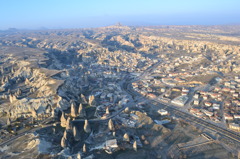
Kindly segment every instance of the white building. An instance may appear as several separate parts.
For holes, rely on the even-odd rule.
[[[161,115],[168,115],[168,111],[164,110],[165,109],[162,109],[158,110],[158,113]]]

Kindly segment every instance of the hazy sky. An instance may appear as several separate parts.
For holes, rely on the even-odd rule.
[[[196,25],[198,24],[203,25],[226,24],[240,24],[240,0],[0,0],[0,29],[6,29],[11,27],[20,28],[30,28],[34,29],[42,27],[51,28],[68,28],[91,27],[105,26],[114,24],[120,22],[125,25]]]

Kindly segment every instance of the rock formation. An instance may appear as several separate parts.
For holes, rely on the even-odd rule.
[[[67,134],[68,136],[67,131],[68,130],[65,130],[63,136],[66,140],[67,138]]]
[[[16,101],[17,99],[15,95],[10,95],[9,97],[10,103],[12,103]]]
[[[66,148],[67,146],[67,139],[63,136],[61,140],[61,146],[62,148]]]
[[[109,130],[113,131],[114,129],[114,125],[112,119],[110,119],[108,123],[108,126]]]
[[[37,112],[34,107],[31,111],[33,119],[34,118],[38,117],[37,116]]]
[[[73,126],[73,132],[74,140],[76,141],[80,141],[80,134],[76,126]]]
[[[15,92],[15,96],[18,96],[16,97],[21,96],[22,92],[21,89],[19,89]]]
[[[79,116],[79,117],[84,118],[82,117],[86,117],[86,113],[85,109],[82,105],[81,103],[79,106],[78,112]]]
[[[77,117],[77,110],[76,105],[72,100],[71,105],[71,116],[73,117]]]
[[[9,117],[7,120],[7,126],[11,125],[11,121]]]
[[[60,120],[61,124],[62,127],[66,127],[66,123],[67,121],[65,115],[64,111],[63,113],[62,111],[62,115]]]
[[[89,95],[89,105],[92,106],[95,104],[95,98],[92,94],[90,97]]]
[[[87,102],[86,98],[82,93],[80,96],[81,103],[86,104],[87,104]]]
[[[87,151],[86,144],[84,144],[83,147],[83,152],[86,153]]]
[[[106,110],[106,114],[109,115],[110,114],[109,110],[109,107],[107,107]]]
[[[135,140],[133,144],[133,148],[136,152],[137,150],[137,142]]]
[[[79,159],[81,159],[81,154],[79,153],[78,152],[76,158]]]
[[[129,136],[126,132],[123,137],[123,140],[129,142],[130,141]]]
[[[85,120],[84,126],[84,130],[86,133],[90,133],[91,132],[91,128],[89,123],[88,120]]]
[[[125,113],[129,113],[130,112],[129,107],[126,107],[124,110]]]
[[[72,128],[71,119],[69,116],[66,122],[66,130],[70,130]]]

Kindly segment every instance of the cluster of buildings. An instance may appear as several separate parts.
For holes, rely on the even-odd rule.
[[[155,72],[146,78],[132,83],[132,86],[135,91],[144,96],[151,98],[157,98],[164,102],[172,104],[178,106],[182,106],[183,109],[187,109],[192,114],[198,117],[228,126],[230,129],[238,131],[240,130],[240,111],[239,113],[240,105],[240,78],[239,76],[224,78],[220,78],[215,76],[215,78],[211,78],[207,83],[199,81],[189,80],[189,77],[199,76],[201,74],[193,71],[188,73],[187,71],[183,72],[169,73],[160,73],[158,75],[156,70]]]
[[[226,123],[229,128],[238,131],[240,130],[240,115],[239,111],[240,107],[240,99],[239,101],[240,93],[240,80],[239,76],[235,76],[234,78],[230,80],[228,79],[224,79],[220,82],[207,91],[200,91],[195,93],[192,105],[192,107],[189,111],[199,117],[204,118],[208,118],[213,121],[216,122],[221,122]]]

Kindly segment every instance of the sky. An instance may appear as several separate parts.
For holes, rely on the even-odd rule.
[[[0,30],[11,28],[28,29],[50,28],[48,29],[67,28],[100,27],[103,26],[113,25],[119,22],[124,25],[137,26],[162,25],[208,25],[231,24],[240,24],[240,0],[0,0]]]

